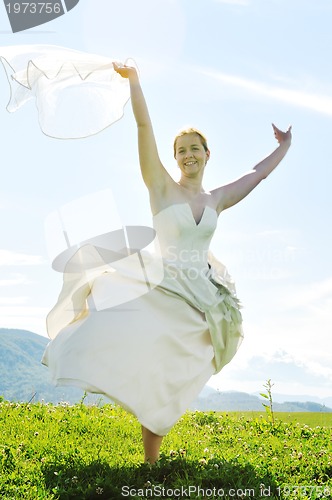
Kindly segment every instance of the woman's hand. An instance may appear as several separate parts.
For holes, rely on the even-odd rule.
[[[130,78],[134,77],[133,78],[137,77],[137,72],[135,67],[128,66],[120,64],[121,63],[112,62],[114,70],[121,76],[121,77],[130,79]]]
[[[286,130],[288,131],[284,132],[279,129],[272,123],[272,125],[274,132],[275,137],[279,144],[286,144],[290,145],[292,140],[292,134],[291,132],[292,128],[291,126]]]

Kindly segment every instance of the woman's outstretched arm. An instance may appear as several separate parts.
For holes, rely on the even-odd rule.
[[[273,123],[272,125],[275,136],[279,144],[278,148],[263,160],[256,165],[253,169],[234,181],[212,191],[212,195],[216,200],[218,209],[218,213],[236,204],[244,198],[264,179],[277,167],[286,154],[291,144],[292,136],[290,126],[286,132],[283,132],[277,128]]]
[[[160,160],[152,125],[147,106],[135,67],[123,66],[113,63],[114,70],[123,77],[129,79],[130,87],[132,108],[137,125],[138,133],[138,142],[140,165],[143,179],[149,190],[155,190],[159,191],[163,190],[170,177]]]

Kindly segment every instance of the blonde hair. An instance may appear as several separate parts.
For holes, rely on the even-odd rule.
[[[201,143],[205,150],[206,151],[210,150],[209,149],[207,144],[207,140],[203,133],[199,130],[195,128],[191,127],[189,127],[179,131],[179,132],[175,137],[173,145],[174,157],[176,156],[176,144],[178,139],[183,136],[189,134],[196,134],[200,139]]]

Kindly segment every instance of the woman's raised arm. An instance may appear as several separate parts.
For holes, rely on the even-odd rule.
[[[114,70],[123,77],[129,79],[131,96],[132,107],[138,130],[138,139],[139,157],[142,175],[145,183],[149,190],[163,190],[170,177],[160,160],[152,125],[147,106],[135,67],[123,66],[113,63]]]
[[[277,167],[286,154],[291,144],[292,135],[290,126],[286,132],[283,132],[277,128],[273,123],[272,125],[275,137],[279,143],[279,145],[276,150],[256,165],[253,169],[234,181],[228,184],[216,189],[211,192],[216,201],[216,204],[219,212],[236,204],[244,198],[264,179]]]

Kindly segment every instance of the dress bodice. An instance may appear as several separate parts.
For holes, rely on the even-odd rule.
[[[217,213],[212,207],[206,206],[199,222],[197,223],[194,218],[191,207],[188,203],[181,203],[171,205],[157,213],[153,218],[154,227],[157,233],[161,254],[164,260],[171,264],[184,268],[193,267],[207,267],[209,246],[217,225]]]

